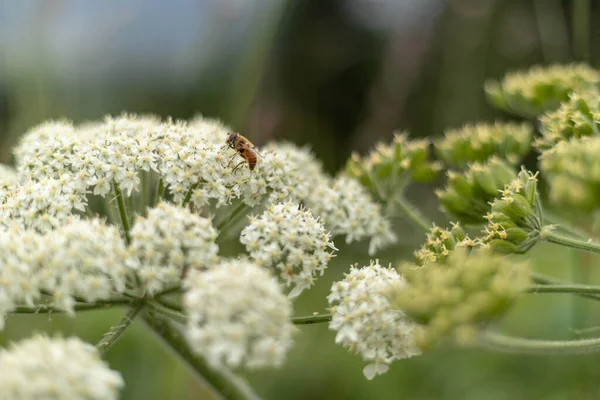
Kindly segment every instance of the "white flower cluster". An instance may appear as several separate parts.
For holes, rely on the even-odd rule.
[[[119,398],[119,391],[124,387],[124,381],[119,372],[110,369],[106,362],[101,359],[95,347],[76,338],[51,338],[44,336],[39,335],[13,344],[7,349],[0,349],[0,395],[2,399],[23,400],[56,399],[85,400],[110,400]]]
[[[52,295],[54,305],[70,313],[74,313],[73,306],[75,302],[74,296],[80,297],[89,302],[110,298],[113,294],[123,293],[126,289],[128,281],[133,279],[132,272],[137,266],[136,260],[130,256],[125,243],[122,239],[116,226],[110,226],[97,219],[74,221],[43,236],[40,248],[38,252],[40,265],[35,277],[39,282],[40,287]]]
[[[333,235],[345,235],[347,243],[370,238],[369,255],[373,255],[380,249],[390,244],[395,243],[397,239],[388,220],[383,217],[381,208],[358,181],[341,175],[335,179],[314,186],[310,196],[306,199],[305,203],[315,215],[319,216],[326,228],[330,230]]]
[[[151,295],[173,284],[180,282],[184,269],[201,269],[211,267],[218,261],[218,246],[215,242],[218,233],[213,226],[211,220],[190,212],[185,208],[173,206],[162,201],[157,207],[150,210],[147,217],[138,217],[131,231],[131,243],[130,248],[133,256],[137,257],[139,261],[138,275],[144,286],[145,293]]]
[[[87,203],[85,196],[76,190],[69,175],[63,174],[59,179],[45,178],[38,181],[29,181],[22,185],[12,185],[0,193],[0,230],[14,224],[24,229],[33,229],[39,232],[48,232],[63,225],[67,222],[78,218],[78,214],[73,214],[74,210],[84,211]]]
[[[311,287],[318,272],[322,275],[332,255],[331,251],[337,250],[323,226],[309,211],[302,209],[295,203],[288,202],[269,206],[265,212],[259,217],[251,217],[250,223],[241,233],[240,240],[253,260],[260,266],[275,269],[287,286],[295,285],[288,296],[294,297],[300,294],[303,290]]]
[[[364,360],[371,363],[362,370],[367,379],[373,379],[376,375],[384,373],[389,369],[389,364],[395,360],[410,357],[421,353],[420,349],[415,345],[414,330],[414,324],[407,320],[401,311],[392,309],[385,292],[390,289],[392,282],[396,288],[404,280],[394,269],[381,267],[377,261],[363,268],[352,267],[344,280],[334,283],[327,299],[331,307],[332,319],[330,323],[330,329],[337,331],[335,341],[361,355]]]
[[[206,271],[191,271],[184,283],[186,290],[184,297],[184,307],[189,319],[186,331],[186,337],[194,351],[203,356],[213,367],[226,366],[234,368],[241,366],[249,368],[274,367],[280,366],[292,344],[292,336],[295,329],[290,320],[292,316],[292,305],[290,299],[284,295],[278,282],[268,271],[247,260],[228,260]]]
[[[19,305],[33,306],[36,300],[40,298],[42,292],[52,294],[52,305],[72,313],[76,296],[91,301],[108,298],[125,290],[128,279],[135,264],[129,255],[116,227],[106,225],[98,220],[81,221],[72,222],[45,234],[39,234],[32,231],[24,231],[14,226],[0,233],[0,329],[3,328],[5,314],[13,310]]]

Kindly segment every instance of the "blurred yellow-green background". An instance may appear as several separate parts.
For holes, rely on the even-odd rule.
[[[600,0],[169,0],[0,0],[0,162],[12,163],[11,147],[28,128],[47,119],[66,118],[79,122],[125,111],[188,119],[199,114],[220,119],[259,145],[271,140],[286,140],[309,145],[332,174],[341,167],[351,151],[365,152],[378,140],[389,140],[394,129],[407,130],[414,136],[436,137],[446,128],[472,121],[510,118],[486,105],[481,85],[488,78],[499,78],[508,71],[541,63],[587,61],[595,65],[600,37]],[[265,399],[458,399],[480,400],[525,399],[595,399],[600,397],[600,357],[529,357],[441,347],[419,357],[395,363],[388,373],[369,382],[362,376],[363,361],[334,344],[334,333],[324,324],[303,327],[285,368],[244,374]],[[122,372],[127,384],[122,399],[212,399],[182,363],[176,359],[137,323],[106,356],[112,367]],[[525,296],[502,322],[506,331],[527,337],[552,338],[579,338],[577,330],[600,325],[598,305],[560,295],[541,294]],[[58,315],[12,316],[0,337],[2,344],[40,330],[74,333],[93,343],[120,317],[119,309],[105,312],[79,313],[75,320]],[[368,263],[365,246],[344,247],[340,242],[341,251],[314,289],[304,293],[297,302],[297,315],[324,312],[330,283],[341,278],[351,263]],[[531,254],[538,271],[570,279],[574,265],[600,261],[547,245],[538,245]],[[400,245],[377,255],[385,263],[411,258],[411,251],[422,243],[423,235],[404,221],[397,220]],[[446,220],[437,209],[431,186],[411,188],[407,196],[441,224]]]

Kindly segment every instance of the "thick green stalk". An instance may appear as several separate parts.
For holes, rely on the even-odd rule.
[[[110,300],[106,301],[100,301],[89,303],[74,304],[74,310],[77,311],[104,310],[115,306],[132,304],[130,299],[118,299]],[[27,314],[50,313],[62,313],[66,312],[65,310],[44,304],[31,306],[20,306],[9,312],[9,314]]]
[[[118,324],[112,327],[102,338],[96,346],[101,355],[105,353],[117,342],[120,337],[131,324],[141,310],[145,305],[141,302],[130,308],[126,314],[122,317]]]
[[[162,178],[163,177],[159,178],[156,194],[154,201],[153,206],[155,206],[159,203],[162,198],[164,191],[164,182]]]
[[[563,246],[585,251],[600,253],[600,244],[595,243],[588,241],[582,241],[577,239],[559,235],[555,233],[548,229],[542,229],[540,237],[541,239],[551,243],[557,244]]]
[[[248,209],[248,207],[245,203],[241,202],[231,213],[231,214],[218,224],[216,228],[218,232],[219,237],[222,236],[222,233],[227,226],[231,223],[240,215]]]
[[[420,228],[425,232],[427,232],[433,227],[433,222],[431,221],[425,216],[415,206],[410,203],[402,196],[396,196],[394,199],[395,203],[401,211],[404,217],[414,224],[416,226]]]
[[[195,356],[180,331],[174,327],[165,319],[147,314],[144,314],[143,318],[148,327],[156,334],[167,347],[173,351],[191,367],[203,381],[224,398],[230,400],[260,400],[260,398],[253,390],[245,380],[235,375],[225,367],[217,369],[210,367],[204,359],[198,356]]]
[[[113,181],[113,188],[118,207],[122,225],[124,231],[126,243],[130,245],[130,228],[128,216],[126,207],[125,202],[120,189],[117,183]]]
[[[513,353],[539,355],[573,355],[593,353],[600,351],[600,338],[573,340],[543,340],[520,338],[508,336],[494,332],[484,332],[479,339],[478,346],[498,351]]]
[[[535,285],[528,288],[527,293],[564,293],[577,294],[581,295],[588,294],[600,295],[600,286],[596,286],[576,284],[557,284],[545,285]],[[600,299],[599,297],[593,297],[596,299]]]
[[[193,193],[197,188],[199,184],[197,183],[192,185],[186,194],[182,203],[182,206],[185,207],[190,201],[191,197]]]

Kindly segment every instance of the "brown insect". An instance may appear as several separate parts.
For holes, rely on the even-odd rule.
[[[236,165],[233,170],[235,172],[239,167],[245,163],[247,163],[250,170],[251,171],[255,169],[257,163],[258,153],[254,149],[254,145],[246,138],[240,134],[236,132],[231,132],[228,137],[226,141],[226,145],[231,148],[235,150],[244,160]]]

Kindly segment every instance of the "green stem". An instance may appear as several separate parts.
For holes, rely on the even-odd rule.
[[[420,227],[424,232],[428,232],[433,226],[433,222],[431,221],[418,210],[415,206],[410,203],[402,196],[396,196],[394,199],[396,204],[402,212],[404,217],[414,224],[414,225]]]
[[[590,21],[591,11],[590,0],[573,0],[572,19],[573,47],[573,53],[576,59],[583,61],[589,61],[590,55]]]
[[[292,323],[296,325],[303,325],[320,323],[327,322],[331,321],[332,315],[330,314],[322,314],[320,315],[315,315],[307,316],[295,317],[291,319]]]
[[[154,300],[157,303],[172,310],[182,313],[184,312],[183,308],[181,305],[170,300],[165,298],[161,298],[155,297]]]
[[[199,184],[200,183],[196,183],[192,185],[186,194],[182,203],[182,206],[185,207],[189,202],[193,193],[197,188]]]
[[[144,307],[144,303],[140,302],[130,308],[126,314],[122,317],[118,324],[112,327],[101,339],[96,346],[100,354],[105,354],[120,337],[131,324],[138,314],[142,309]]]
[[[494,332],[484,332],[480,337],[478,345],[493,350],[514,353],[538,355],[571,355],[586,354],[600,351],[600,338],[585,339],[577,340],[543,340],[520,338],[508,336]]]
[[[542,229],[540,237],[543,240],[556,244],[563,246],[590,252],[600,253],[600,244],[578,240],[578,239],[568,237],[557,234],[548,229]]]
[[[124,231],[126,243],[130,245],[130,227],[125,202],[123,198],[122,193],[117,183],[113,181],[113,186],[121,220],[122,226]]]
[[[175,328],[166,320],[157,316],[151,316],[147,314],[143,316],[144,321],[148,326],[161,340],[165,345],[176,353],[181,358],[196,372],[198,377],[202,379],[224,398],[230,400],[259,400],[260,398],[253,390],[246,381],[235,375],[225,367],[220,367],[219,369],[211,368],[205,360],[199,356],[195,356],[180,331]]]
[[[157,301],[151,301],[147,303],[150,308],[159,313],[170,318],[171,319],[183,324],[187,323],[187,317],[182,313],[177,310],[173,309],[162,304]]]
[[[167,295],[175,293],[181,290],[183,288],[179,284],[162,290],[155,294],[153,297],[156,298]]]
[[[247,210],[248,206],[244,203],[242,202],[233,210],[231,214],[218,224],[217,227],[218,235],[221,236],[224,229],[242,213]]]
[[[562,286],[571,286],[571,283],[563,282],[547,276],[537,273],[532,273],[531,276],[532,281],[541,285],[550,286],[550,287],[555,286],[559,287]],[[573,293],[579,296],[595,300],[600,300],[600,295],[577,292]]]
[[[163,177],[160,177],[158,183],[157,190],[153,205],[155,206],[158,204],[162,197],[164,193],[164,182],[162,178]]]
[[[119,305],[126,305],[131,304],[131,300],[127,299],[116,299],[112,301],[101,301],[90,303],[74,304],[74,311],[86,311],[107,309]],[[27,314],[50,313],[64,313],[65,310],[44,304],[28,307],[30,306],[17,306],[14,310],[9,312],[9,314]]]
[[[527,293],[561,293],[584,294],[591,294],[600,295],[600,286],[596,286],[576,284],[555,284],[551,285],[535,285],[528,288]]]
[[[138,204],[139,206],[138,211],[139,215],[145,215],[145,210],[147,206],[149,178],[150,171],[146,171],[142,170],[140,173],[140,182],[139,199]]]

